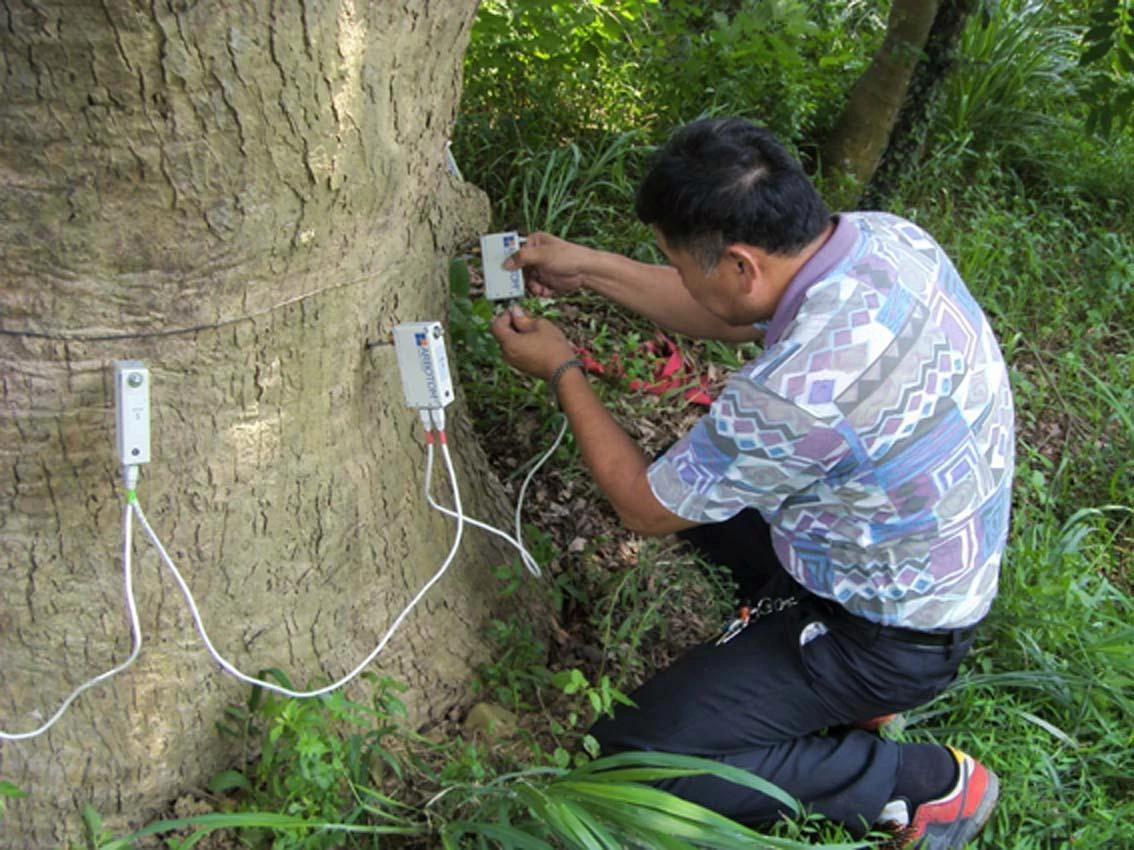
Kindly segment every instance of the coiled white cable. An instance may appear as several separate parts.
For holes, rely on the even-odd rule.
[[[74,690],[48,720],[35,730],[23,733],[9,733],[0,731],[0,740],[21,741],[33,738],[47,731],[62,716],[77,697],[92,687],[118,674],[130,666],[139,655],[142,644],[142,634],[133,590],[131,544],[133,506],[135,502],[133,490],[130,489],[125,503],[123,519],[123,561],[124,591],[133,642],[132,651],[124,662],[89,680]],[[136,469],[132,480],[137,481]],[[131,479],[128,473],[127,480]]]
[[[502,538],[517,550],[526,568],[534,577],[539,578],[543,574],[537,560],[526,549],[521,542],[506,532],[487,523],[475,519],[466,515],[463,519],[466,523]],[[458,513],[438,503],[431,494],[429,471],[432,467],[434,455],[432,443],[427,443],[427,469],[425,485],[425,496],[429,505],[436,510],[450,517],[458,518]]]
[[[146,519],[140,507],[135,505],[138,518],[166,566],[171,572],[187,602],[198,631],[210,654],[227,672],[245,683],[264,688],[288,697],[299,698],[317,697],[338,689],[355,678],[384,648],[402,622],[425,595],[446,572],[457,552],[465,526],[459,489],[448,448],[442,443],[442,453],[447,470],[458,515],[458,523],[454,541],[447,556],[441,566],[392,623],[373,651],[349,673],[330,685],[310,691],[296,691],[243,673],[218,652],[208,636],[190,589]]]
[[[514,547],[519,554],[525,567],[534,578],[542,577],[542,570],[537,560],[524,546],[522,538],[522,508],[527,488],[537,472],[556,450],[564,437],[567,429],[567,420],[564,418],[561,428],[551,447],[539,459],[528,473],[522,484],[517,501],[515,513],[515,537],[491,525],[467,516],[465,518],[466,523],[500,537]],[[431,479],[430,471],[433,463],[432,442],[427,440],[427,470],[425,478],[425,496],[430,506],[444,514],[453,517],[458,516],[455,512],[439,504],[432,495],[430,487]],[[444,422],[443,415],[440,420],[439,428],[443,429]]]

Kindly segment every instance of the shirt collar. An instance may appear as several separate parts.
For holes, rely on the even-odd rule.
[[[766,346],[778,342],[786,327],[796,316],[809,288],[821,280],[851,251],[856,239],[855,229],[845,216],[836,215],[831,218],[836,226],[825,243],[794,275],[779,302],[765,334]]]

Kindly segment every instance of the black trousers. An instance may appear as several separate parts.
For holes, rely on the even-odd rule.
[[[699,527],[681,534],[709,559],[732,569],[743,598],[796,597],[798,603],[754,621],[733,640],[718,647],[713,642],[697,647],[631,694],[635,707],[620,707],[612,718],[601,719],[591,730],[606,754],[630,750],[664,751],[708,757],[752,772],[792,794],[811,809],[845,825],[858,836],[865,832],[894,794],[903,746],[865,731],[845,729],[848,724],[922,705],[940,692],[954,679],[972,636],[955,632],[934,636],[935,643],[913,642],[918,635],[869,623],[805,591],[781,567],[772,549],[769,529],[757,511],[748,510],[724,523]],[[661,782],[660,787],[749,825],[776,819],[780,806],[770,797],[714,777],[696,776]]]

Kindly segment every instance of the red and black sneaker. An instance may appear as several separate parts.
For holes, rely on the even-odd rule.
[[[943,797],[918,805],[911,818],[903,801],[893,801],[884,809],[880,823],[895,832],[895,838],[891,846],[908,850],[957,850],[976,837],[991,816],[999,797],[999,782],[996,775],[970,756],[950,747],[951,752],[958,763],[958,780],[953,789]]]

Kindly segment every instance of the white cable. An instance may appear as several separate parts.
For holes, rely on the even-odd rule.
[[[136,513],[152,542],[183,593],[199,633],[209,652],[222,668],[241,681],[293,698],[307,698],[319,696],[338,689],[356,677],[384,648],[404,619],[447,570],[456,554],[464,531],[463,514],[459,515],[455,538],[447,557],[433,576],[421,589],[393,622],[373,651],[348,674],[332,684],[312,691],[296,691],[244,674],[222,656],[215,648],[208,636],[190,589],[146,519],[139,504],[135,503]],[[454,470],[447,448],[443,445],[443,455],[449,476],[455,506],[459,514],[462,510],[461,499]]]
[[[529,472],[522,485],[517,503],[515,515],[515,525],[516,533],[514,537],[491,525],[467,516],[464,522],[502,538],[516,549],[529,573],[536,578],[542,578],[542,571],[538,562],[522,543],[521,517],[523,500],[527,488],[537,471],[555,451],[564,437],[567,427],[567,421],[565,417],[558,435],[550,448],[538,461]],[[425,496],[430,506],[442,513],[451,517],[458,516],[453,511],[439,504],[431,495],[432,443],[427,444],[427,463],[425,481]],[[442,409],[432,410],[434,427],[441,433],[444,429],[444,413]]]
[[[521,520],[523,503],[527,488],[537,472],[556,450],[565,436],[568,425],[567,418],[564,414],[562,424],[558,434],[549,450],[539,459],[528,473],[523,482],[517,499],[515,515],[515,536],[519,546],[522,550],[522,524]],[[538,571],[535,576],[539,577]]]
[[[132,503],[133,495],[132,490],[124,508],[123,529],[123,561],[124,589],[133,640],[133,648],[127,659],[122,663],[91,679],[73,691],[51,717],[48,721],[35,730],[24,733],[9,733],[0,731],[0,740],[19,741],[33,738],[48,730],[61,717],[76,698],[91,687],[114,676],[129,667],[138,656],[142,645],[142,634],[133,592],[131,548],[132,539]],[[136,467],[126,467],[134,470],[133,481],[137,480]],[[126,480],[130,480],[129,473]]]
[[[502,538],[516,549],[520,555],[526,568],[534,577],[538,578],[542,575],[540,566],[533,556],[526,550],[520,542],[507,533],[491,525],[465,515],[464,520],[467,524],[481,529]],[[458,513],[438,503],[432,495],[430,485],[433,461],[433,443],[428,443],[427,448],[427,461],[425,483],[425,496],[430,507],[450,517],[457,518]]]

